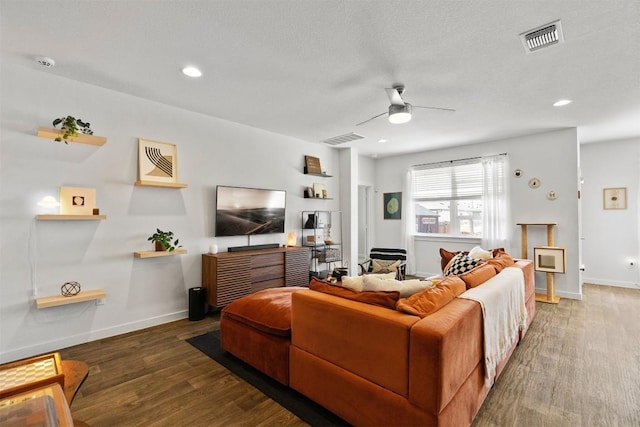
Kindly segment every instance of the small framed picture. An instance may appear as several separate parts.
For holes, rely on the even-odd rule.
[[[174,144],[139,138],[139,181],[147,181],[169,183],[178,183],[177,146]]]
[[[627,187],[621,187],[619,188],[603,188],[603,209],[627,209]]]
[[[314,197],[317,198],[327,198],[328,196],[327,190],[325,184],[319,183],[314,183],[313,186]]]
[[[385,220],[390,219],[401,219],[402,203],[402,192],[394,192],[392,193],[384,193],[383,198],[384,207],[383,205],[384,218]]]
[[[96,188],[64,187],[60,187],[60,213],[64,215],[93,215],[93,211],[96,206]]]
[[[540,246],[538,247],[534,247],[534,267],[536,271],[556,273],[565,273],[566,267],[566,253],[565,248],[561,247],[545,246]]]
[[[312,174],[321,174],[322,172],[320,161],[320,159],[316,157],[305,155],[305,173]]]

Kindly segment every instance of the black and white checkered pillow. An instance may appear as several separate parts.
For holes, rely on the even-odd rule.
[[[477,266],[480,261],[462,253],[460,253],[453,257],[446,267],[444,273],[445,276],[459,275],[467,272]]]

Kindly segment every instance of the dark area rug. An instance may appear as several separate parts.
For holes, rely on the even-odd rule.
[[[188,339],[187,342],[211,358],[279,404],[297,416],[305,422],[312,426],[350,426],[346,422],[309,399],[292,389],[281,384],[230,354],[224,351],[220,346],[219,331],[213,331],[208,333]]]

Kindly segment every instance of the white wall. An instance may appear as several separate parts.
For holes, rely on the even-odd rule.
[[[338,151],[322,144],[313,144],[61,78],[24,67],[2,64],[1,74],[0,199],[0,363],[186,317],[188,288],[201,285],[201,255],[213,240],[216,184],[281,189],[287,190],[286,232],[301,228],[300,211],[317,209],[340,210],[338,200],[340,176]],[[137,137],[176,143],[178,148],[179,181],[189,185],[181,190],[132,186],[137,179]],[[37,202],[47,195],[58,196],[60,186],[96,187],[98,208],[108,218],[104,221],[34,221],[39,210]],[[38,126],[50,126],[53,119],[69,114],[89,121],[96,135],[106,136],[109,141],[102,147],[60,143],[35,136]],[[61,283],[77,280],[85,290],[103,288],[108,295],[105,304],[83,303],[39,310],[35,309],[34,296],[59,295]],[[153,249],[146,239],[157,227],[174,231],[187,251],[187,255],[154,259],[134,259],[133,251]],[[332,178],[316,178],[302,173],[304,154],[319,157]],[[335,199],[331,201],[303,199],[303,188],[321,179]],[[222,252],[229,246],[247,245],[246,237],[216,238]],[[252,237],[251,244],[284,243],[286,234]]]
[[[402,191],[402,174],[412,165],[503,153],[508,152],[511,172],[517,168],[524,170],[524,175],[518,179],[510,175],[511,223],[511,242],[507,250],[516,257],[521,256],[521,234],[518,222],[557,222],[554,244],[567,248],[567,274],[556,274],[556,293],[563,297],[581,299],[578,250],[579,246],[578,225],[578,154],[579,150],[576,128],[562,130],[522,137],[446,149],[429,151],[377,160],[377,169],[374,207],[375,239],[374,246],[400,247],[402,227],[401,221],[383,220],[382,203],[383,193]],[[427,276],[441,272],[438,249],[442,247],[453,250],[468,249],[479,243],[477,239],[416,239],[416,274]],[[546,245],[546,227],[529,227],[529,258],[532,258],[533,246]],[[541,292],[546,292],[546,279],[544,273],[536,273],[536,287]],[[528,182],[531,177],[538,177],[543,184],[537,189],[529,189]],[[545,197],[549,190],[557,191],[559,198],[552,202]]]
[[[585,266],[583,282],[637,288],[640,282],[638,264],[640,256],[638,223],[640,218],[638,207],[640,168],[640,139],[623,140],[581,145],[581,165],[584,182],[582,186],[583,220],[583,235],[584,241],[583,262]],[[603,188],[627,187],[627,208],[623,210],[603,210]],[[632,260],[634,265],[629,265]]]

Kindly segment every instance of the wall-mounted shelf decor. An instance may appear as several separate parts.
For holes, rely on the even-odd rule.
[[[168,256],[188,254],[186,249],[176,249],[173,251],[137,251],[133,253],[136,258],[148,258]]]
[[[183,183],[171,183],[165,182],[147,181],[143,181],[139,180],[134,183],[135,186],[164,187],[165,188],[174,188],[178,189],[183,188],[187,188],[188,186],[187,184]]]
[[[101,289],[94,289],[96,290],[82,291],[75,295],[71,296],[65,296],[59,295],[36,298],[36,304],[38,309],[64,305],[83,302],[105,298],[107,296],[105,291]]]
[[[104,220],[108,217],[105,215],[72,215],[74,214],[69,215],[59,214],[40,214],[35,217],[38,220],[55,220],[59,221],[80,220]]]
[[[304,173],[304,174],[309,175],[321,177],[325,177],[329,178],[333,176],[325,173],[315,173],[307,172],[307,168],[305,166]]]
[[[69,142],[101,146],[105,144],[108,138],[94,135],[88,135],[80,133],[76,136],[68,139]],[[55,139],[63,135],[63,131],[58,129],[52,128],[39,127],[37,134],[36,136],[51,139]]]

